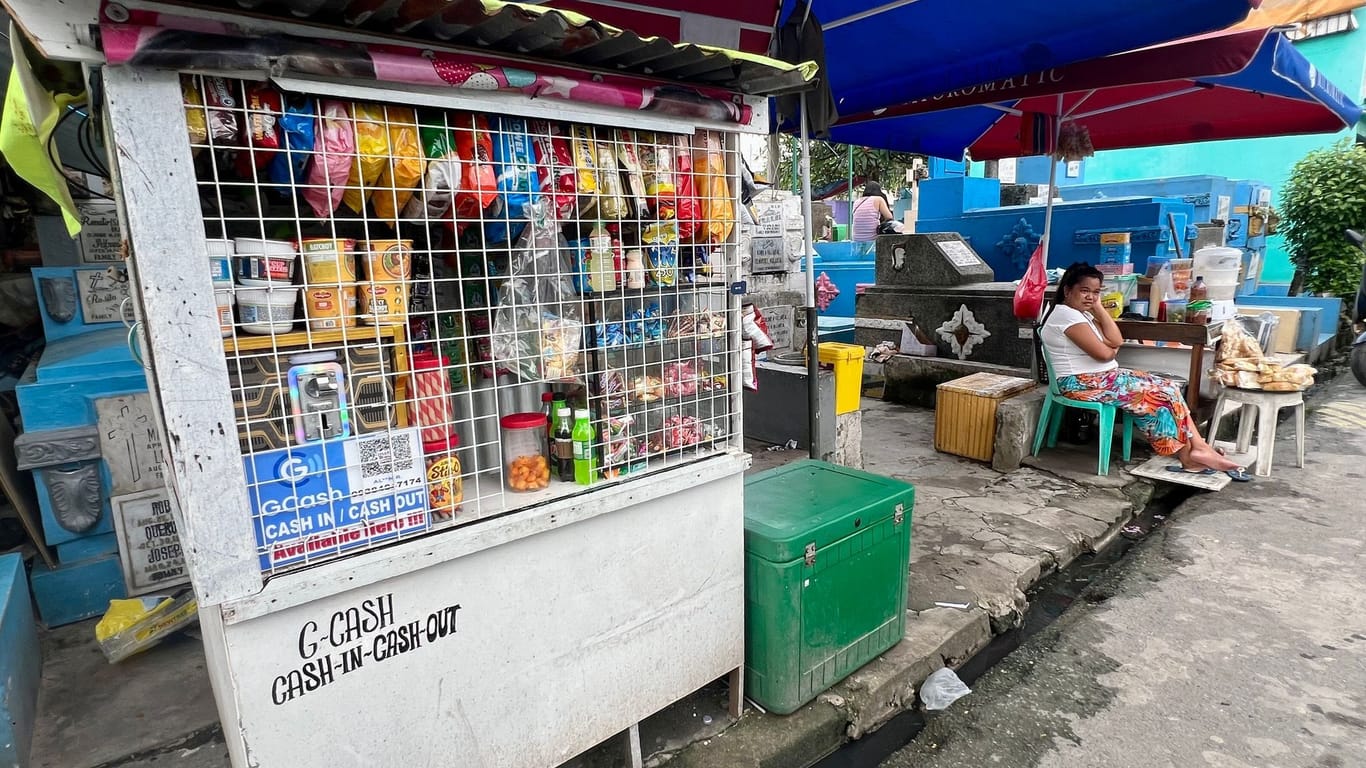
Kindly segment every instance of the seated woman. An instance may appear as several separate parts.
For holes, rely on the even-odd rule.
[[[1100,306],[1102,273],[1085,262],[1069,266],[1058,286],[1054,305],[1044,320],[1041,335],[1060,392],[1071,399],[1112,404],[1133,415],[1135,425],[1159,455],[1175,456],[1181,464],[1168,469],[1199,474],[1226,471],[1233,480],[1248,481],[1247,472],[1203,440],[1179,389],[1171,381],[1142,372],[1120,368],[1114,360],[1123,340],[1115,322]]]
[[[880,184],[875,181],[868,181],[863,189],[861,197],[853,204],[852,213],[851,240],[858,241],[872,241],[878,236],[880,227],[887,222],[893,221],[894,217]]]

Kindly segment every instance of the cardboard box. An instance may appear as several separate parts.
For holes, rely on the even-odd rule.
[[[1128,275],[1133,274],[1133,264],[1127,263],[1102,263],[1095,266],[1103,275],[1110,276]]]

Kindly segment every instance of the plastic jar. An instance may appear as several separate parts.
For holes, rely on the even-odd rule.
[[[265,335],[288,333],[293,329],[295,308],[300,292],[298,288],[240,288],[235,291],[242,328],[247,333]]]
[[[453,435],[446,439],[424,442],[423,447],[429,512],[440,519],[449,519],[460,511],[463,498],[463,486],[461,465],[457,455],[459,443],[458,437]]]
[[[549,485],[550,471],[546,449],[545,432],[547,428],[547,420],[544,414],[536,412],[513,414],[503,417],[500,422],[504,463],[508,489],[517,492],[540,491]]]
[[[225,338],[230,337],[234,334],[234,316],[233,311],[236,301],[231,285],[225,288],[219,286],[215,290],[215,296],[217,315],[220,326],[221,336]]]
[[[206,239],[206,250],[212,281],[215,286],[232,285],[233,281],[233,274],[231,260],[235,253],[233,240],[224,239]]]
[[[419,427],[421,440],[425,443],[444,440],[454,434],[455,419],[450,382],[446,371],[450,365],[450,358],[427,352],[418,352],[412,358],[416,420]]]

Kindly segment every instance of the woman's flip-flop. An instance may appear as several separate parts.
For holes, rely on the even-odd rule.
[[[1234,482],[1252,482],[1252,475],[1248,474],[1245,468],[1239,467],[1239,468],[1225,471],[1226,473]]]
[[[1166,467],[1169,472],[1194,475],[1208,475],[1213,474],[1217,471],[1211,468],[1193,469],[1188,469],[1180,465],[1174,465]]]

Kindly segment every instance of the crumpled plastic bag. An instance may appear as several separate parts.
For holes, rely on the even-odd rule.
[[[140,598],[111,600],[109,609],[96,625],[95,631],[97,642],[110,664],[116,663],[152,647],[168,636],[197,621],[197,603],[192,590],[186,590],[175,598],[168,595],[145,596]]]
[[[720,132],[702,131],[694,141],[694,165],[699,202],[700,216],[705,222],[703,228],[696,233],[697,241],[718,244],[727,240],[733,228],[735,217],[735,204],[732,198],[726,175],[726,161]]]
[[[269,179],[280,188],[281,193],[292,194],[295,186],[304,182],[308,163],[314,151],[316,123],[314,117],[314,100],[310,97],[294,94],[285,94],[282,114],[279,125],[284,151],[277,152],[271,161],[268,170]]]
[[[509,278],[501,287],[491,335],[491,354],[499,368],[515,373],[524,381],[566,378],[578,374],[582,344],[582,327],[575,291],[562,262],[568,247],[557,222],[542,199],[526,205],[530,223],[524,230],[512,255]]]
[[[456,227],[459,231],[472,222],[481,218],[484,210],[497,199],[497,179],[492,157],[493,147],[486,116],[469,113],[460,113],[452,117],[457,153],[463,166],[464,176],[455,196]]]
[[[370,193],[389,163],[390,151],[390,136],[384,122],[385,116],[384,107],[373,104],[358,103],[353,105],[355,140],[355,153],[342,202],[355,213],[363,213],[365,209],[365,195]]]
[[[954,670],[948,667],[943,667],[931,674],[920,687],[919,696],[927,711],[940,711],[948,709],[954,702],[971,693],[970,689],[958,676]]]

